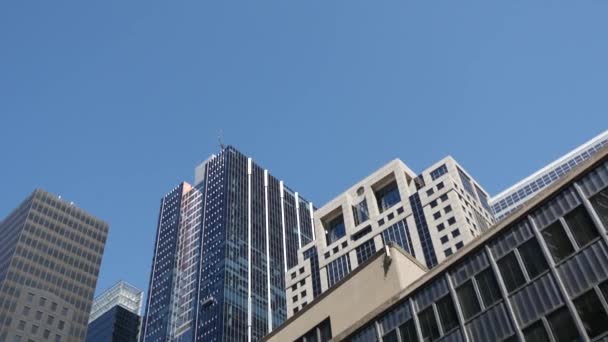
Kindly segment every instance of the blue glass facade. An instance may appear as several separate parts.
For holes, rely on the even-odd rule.
[[[416,194],[410,196],[410,202],[418,233],[426,264],[429,269],[433,267],[437,264],[437,259],[430,234],[426,219],[424,214],[423,209],[420,198],[418,193],[414,193]]]
[[[147,320],[143,341],[257,341],[287,318],[285,291],[285,271],[297,264],[297,250],[301,246],[313,240],[311,213],[312,205],[233,147],[228,147],[205,162],[201,181],[189,192],[177,195],[185,199],[181,205],[183,217],[201,218],[180,222],[169,221],[162,208],[158,234],[166,234],[169,240],[184,235],[183,230],[195,227],[197,232],[197,249],[191,252],[197,256],[195,268],[177,268],[178,276],[171,278],[171,272],[163,279],[167,285],[163,292],[156,289],[158,271],[153,268]],[[175,265],[168,262],[175,255],[190,254],[182,252],[182,242],[164,244],[157,242],[154,265],[175,269]],[[196,279],[188,288],[193,288],[193,300],[184,300],[185,290],[175,285],[183,283],[182,278]],[[171,309],[170,305],[164,310],[164,303],[190,303],[190,308]],[[193,202],[197,210],[191,213],[184,209]],[[167,339],[156,340],[157,336],[163,336]],[[164,301],[154,298],[159,295]],[[175,320],[176,315],[184,319]]]

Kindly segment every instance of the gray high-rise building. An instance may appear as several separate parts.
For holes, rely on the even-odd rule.
[[[108,232],[108,224],[83,211],[72,204],[42,190],[36,190],[0,223],[0,341],[18,342],[41,341],[82,342],[85,338],[89,314],[99,271],[100,264]]]
[[[288,317],[285,293],[285,271],[297,264],[297,249],[313,240],[312,204],[286,186],[266,170],[232,147],[227,147],[196,168],[195,186],[183,182],[162,198],[145,315],[142,333],[144,342],[243,341],[256,341],[282,323]]]

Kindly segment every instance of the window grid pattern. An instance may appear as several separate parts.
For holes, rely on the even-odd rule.
[[[370,257],[376,252],[375,244],[373,238],[363,243],[359,246],[356,249],[356,253],[358,265],[362,264]]]
[[[460,331],[459,326],[448,332],[440,326],[446,321],[450,327],[455,326],[451,319],[454,315],[449,300],[444,300],[438,281],[427,284],[365,324],[367,330],[375,326],[381,328],[375,334],[399,340],[393,332],[400,324],[405,324],[410,317],[406,313],[410,310],[415,313],[412,317],[422,329],[423,339],[433,341],[438,339],[465,333],[473,340],[518,340],[511,317],[515,317],[523,335],[532,338],[546,337],[551,340],[562,341],[593,339],[608,335],[608,266],[608,247],[604,239],[587,232],[580,244],[573,237],[576,233],[569,232],[568,237],[577,252],[556,265],[557,275],[565,285],[565,292],[557,285],[554,273],[549,271],[548,261],[544,257],[550,250],[539,244],[533,230],[541,231],[543,227],[532,226],[524,219],[505,229],[489,241],[489,247],[447,270],[455,281],[455,301],[453,305],[465,307],[465,332]],[[608,212],[596,209],[591,198],[591,207],[575,207],[561,213],[558,223],[565,222],[564,230],[591,225],[593,229],[601,229],[596,224],[608,218]],[[512,256],[514,267],[521,270],[524,283],[519,285],[507,294],[513,310],[507,305],[499,287],[506,287],[504,281],[506,274],[500,267],[496,269],[487,265]],[[581,218],[580,210],[593,210],[599,221]],[[564,296],[570,297],[576,310],[572,312],[565,307]],[[564,204],[547,201],[542,208],[552,210],[547,206]],[[608,177],[601,186],[608,195]],[[429,310],[441,302],[442,308]],[[567,202],[566,197],[556,197]],[[370,332],[366,331],[367,336],[373,336]],[[605,196],[601,192],[595,196]],[[580,327],[576,319],[582,321]]]
[[[413,246],[408,227],[404,219],[390,226],[382,232],[385,245],[386,243],[393,242],[400,246],[401,248],[410,254],[415,257]]]
[[[429,269],[433,267],[437,264],[437,259],[427,223],[424,213],[420,198],[418,192],[410,196],[410,202],[416,225],[419,237],[421,241],[421,245],[425,259],[426,264]]]
[[[447,168],[445,164],[442,165],[430,172],[430,175],[433,181],[439,178],[448,172]]]
[[[331,287],[338,282],[343,278],[350,273],[351,269],[350,263],[350,259],[348,254],[346,254],[331,262],[327,266],[327,270],[329,287]]]

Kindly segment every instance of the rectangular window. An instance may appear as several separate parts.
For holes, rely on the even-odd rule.
[[[419,320],[423,341],[433,341],[439,337],[439,332],[432,305],[426,309],[419,314]]]
[[[399,342],[396,329],[383,336],[382,341],[385,342]]]
[[[546,341],[549,342],[550,340],[544,327],[541,320],[531,325],[527,328],[523,330],[524,337],[526,342],[542,342]]]
[[[410,319],[410,320],[402,324],[399,328],[401,336],[402,341],[405,342],[416,342],[419,340],[418,339],[414,323],[414,321]]]
[[[503,279],[508,292],[511,292],[517,288],[525,283],[525,279],[514,252],[511,252],[498,261],[497,264]]]
[[[602,334],[608,330],[608,316],[604,310],[598,297],[593,288],[573,301],[577,311],[577,312],[590,338],[594,338]]]
[[[352,207],[353,214],[355,223],[355,227],[356,226],[368,220],[369,218],[369,214],[366,200],[364,199],[359,203],[353,206]]]
[[[343,215],[340,214],[339,216],[331,220],[327,225],[328,228],[326,234],[327,245],[329,245],[341,238],[345,236],[346,232],[345,231],[345,226],[344,222]]]
[[[475,276],[479,291],[481,295],[484,306],[487,308],[495,303],[501,299],[501,295],[499,289],[498,284],[492,270],[489,268]]]
[[[436,303],[437,310],[439,315],[444,334],[448,332],[458,326],[458,320],[453,301],[449,294],[441,299]]]
[[[464,319],[468,319],[476,314],[481,311],[481,309],[473,284],[471,280],[468,280],[465,284],[461,286],[456,290],[457,294],[463,313]]]
[[[564,218],[571,232],[579,247],[581,247],[587,244],[594,239],[599,236],[599,234],[593,222],[583,206],[579,206],[571,212],[567,214]]]
[[[388,184],[379,190],[374,193],[376,198],[379,211],[381,213],[401,201],[398,186],[396,181],[392,181],[392,182]]]
[[[447,168],[445,164],[442,165],[430,172],[430,175],[433,181],[437,179],[448,172]]]
[[[593,207],[604,227],[608,229],[608,188],[607,188],[590,198],[590,201]]]
[[[538,241],[534,238],[533,238],[521,245],[518,249],[523,262],[530,278],[534,278],[535,277],[544,271],[548,269],[548,265],[545,258],[542,253]]]
[[[553,258],[556,263],[560,261],[568,256],[574,252],[574,249],[571,242],[566,234],[560,221],[555,222],[541,232],[550,251]]]
[[[556,341],[557,342],[565,342],[576,341],[580,340],[580,337],[570,314],[566,307],[562,307],[546,317],[549,324],[552,334]]]

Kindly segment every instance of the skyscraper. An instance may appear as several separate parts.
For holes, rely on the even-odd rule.
[[[108,225],[73,205],[62,200],[42,190],[36,190],[0,223],[0,341],[39,341],[43,340],[71,342],[84,342],[88,319],[102,256],[108,231]]]
[[[137,342],[139,334],[141,317],[141,310],[143,303],[143,291],[142,291],[123,281],[120,281],[94,299],[89,320],[86,342]]]
[[[316,211],[314,219],[317,239],[299,250],[299,264],[289,270],[286,281],[289,317],[301,310],[314,299],[337,283],[376,252],[391,242],[395,243],[429,269],[454,253],[488,228],[494,222],[487,200],[488,195],[478,183],[451,157],[446,157],[417,175],[398,159],[388,163]]]
[[[284,283],[285,271],[297,264],[297,249],[313,240],[312,204],[290,189],[266,170],[232,147],[227,147],[196,168],[194,187],[184,182],[162,197],[142,337],[144,342],[187,341],[257,341],[287,318],[287,310]]]
[[[496,219],[499,221],[521,206],[538,192],[557,180],[577,165],[588,159],[604,146],[608,145],[608,130],[607,130],[539,170],[498,194],[492,197],[489,201]]]

